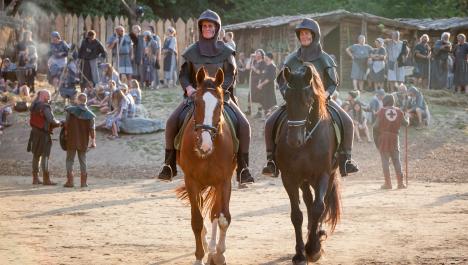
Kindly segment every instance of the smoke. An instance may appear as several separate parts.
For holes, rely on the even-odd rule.
[[[19,7],[18,10],[23,22],[24,29],[32,32],[33,40],[36,44],[36,48],[38,56],[38,67],[42,73],[47,69],[47,56],[49,51],[50,39],[50,30],[46,27],[44,27],[44,21],[49,21],[52,25],[56,22],[50,19],[50,13],[59,13],[60,7],[58,1],[50,0],[47,1],[43,0],[37,0],[35,1],[23,1]],[[53,30],[54,26],[51,27]]]

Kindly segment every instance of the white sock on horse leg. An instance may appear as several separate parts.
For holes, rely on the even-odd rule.
[[[221,254],[225,252],[226,248],[226,244],[225,242],[227,229],[228,229],[229,224],[223,213],[221,213],[218,221],[220,229],[220,234],[218,243],[216,249],[217,250],[217,254]]]
[[[209,246],[209,252],[210,254],[214,254],[216,251],[216,244],[217,234],[218,222],[218,218],[217,218],[213,220],[212,225],[212,231],[211,238]]]

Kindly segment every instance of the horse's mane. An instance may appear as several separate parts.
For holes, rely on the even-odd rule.
[[[314,94],[314,100],[315,98],[314,106],[318,111],[318,117],[321,119],[328,117],[328,114],[326,106],[326,96],[324,87],[320,76],[316,69],[311,65],[308,66],[311,69],[312,75],[310,86]]]

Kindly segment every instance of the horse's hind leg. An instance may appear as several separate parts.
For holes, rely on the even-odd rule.
[[[325,231],[322,231],[320,223],[323,216],[322,216],[325,210],[325,205],[324,201],[328,188],[329,180],[329,176],[325,173],[314,186],[315,198],[314,202],[311,206],[309,220],[309,230],[307,242],[305,248],[306,254],[309,261],[314,262],[321,258],[322,252],[322,245],[321,247],[322,236],[326,236]]]
[[[196,260],[194,265],[200,265],[204,264],[203,261],[204,254],[205,254],[202,241],[202,230],[204,229],[203,218],[199,206],[200,196],[201,196],[199,187],[195,186],[197,184],[191,183],[186,177],[186,186],[191,206],[191,223],[193,232],[195,236],[196,246],[195,254]]]
[[[289,178],[283,177],[283,183],[289,197],[291,206],[291,220],[295,229],[296,245],[295,247],[296,253],[293,258],[292,261],[294,265],[301,265],[306,264],[306,258],[304,255],[304,244],[302,236],[302,231],[303,215],[300,209],[299,204],[299,188],[294,184],[284,182],[284,180]]]

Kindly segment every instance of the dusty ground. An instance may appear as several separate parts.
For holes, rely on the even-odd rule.
[[[7,129],[0,140],[0,221],[0,264],[192,264],[194,251],[189,209],[176,199],[173,190],[181,182],[180,178],[170,184],[158,182],[151,178],[159,168],[161,160],[163,133],[139,136],[125,136],[114,141],[107,140],[104,133],[98,133],[98,148],[89,152],[90,188],[83,190],[77,188],[69,190],[61,187],[31,187],[29,174],[31,155],[24,150],[29,132],[25,114],[15,115],[16,125]],[[467,97],[434,93],[431,98],[434,120],[430,128],[420,131],[409,129],[410,188],[402,191],[382,191],[378,189],[382,178],[378,154],[373,144],[361,143],[355,145],[355,157],[362,169],[360,173],[343,181],[343,219],[325,245],[326,255],[320,264],[468,264],[468,130]],[[264,162],[263,121],[252,119],[253,135],[251,168],[259,181],[247,189],[235,190],[231,201],[233,222],[228,232],[227,264],[289,264],[294,251],[293,228],[289,219],[289,205],[286,194],[279,179],[267,179],[260,176],[260,169]],[[145,103],[153,117],[166,117],[178,99],[178,90],[148,91]],[[51,161],[54,180],[64,183],[64,154],[55,141]],[[241,89],[239,95],[244,96],[246,91]]]

